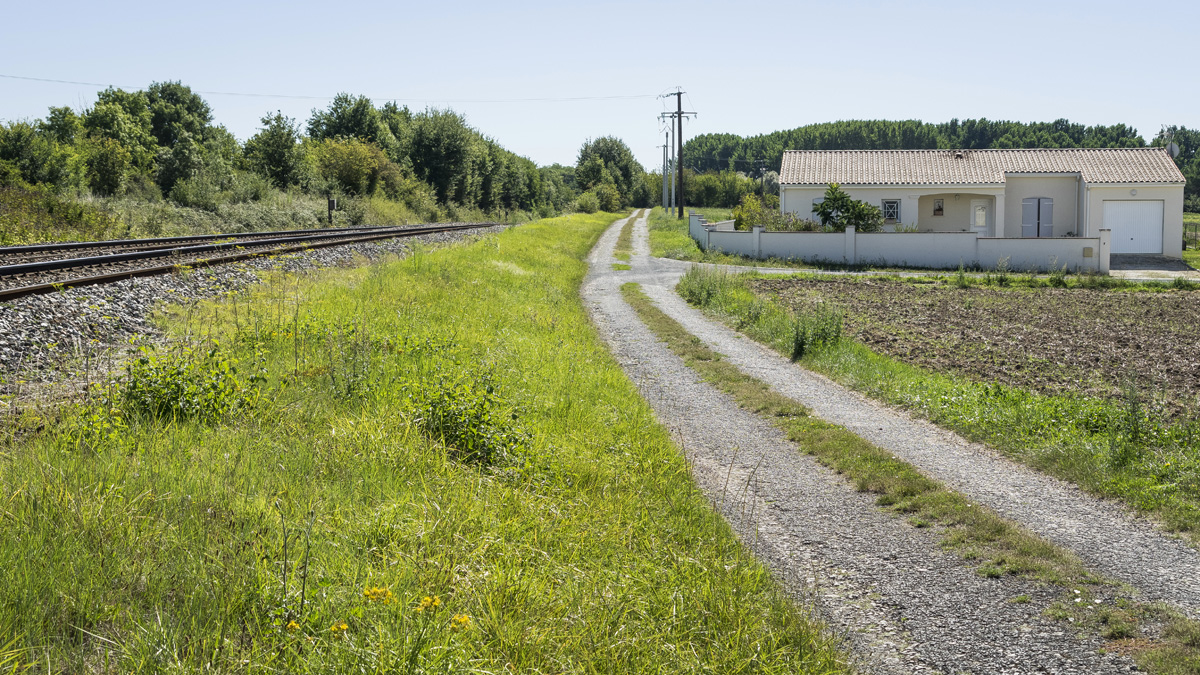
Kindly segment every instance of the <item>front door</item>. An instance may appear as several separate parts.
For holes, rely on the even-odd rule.
[[[972,230],[980,236],[988,236],[988,200],[971,200],[971,213],[970,217]]]

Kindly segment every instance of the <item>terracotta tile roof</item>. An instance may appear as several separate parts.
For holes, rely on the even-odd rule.
[[[877,150],[784,151],[780,179],[781,184],[804,185],[825,185],[832,182],[849,185],[925,185],[1004,184],[1006,173],[1081,173],[1087,183],[1183,183],[1185,179],[1163,147],[1148,148],[999,149],[989,150]]]

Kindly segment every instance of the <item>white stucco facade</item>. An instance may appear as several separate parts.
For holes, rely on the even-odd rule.
[[[884,200],[900,200],[900,225],[921,232],[956,232],[977,233],[980,237],[1022,238],[1023,201],[1030,198],[1053,200],[1052,237],[1099,237],[1099,231],[1113,225],[1104,221],[1105,201],[1135,201],[1162,202],[1161,250],[1142,251],[1177,258],[1182,256],[1184,184],[1150,185],[1145,184],[1089,185],[1080,174],[1065,172],[1045,175],[1005,174],[1005,183],[988,185],[920,186],[840,185],[851,198],[881,207]],[[827,186],[808,186],[780,185],[780,209],[810,219],[814,201],[823,198]],[[981,206],[986,213],[986,228],[976,228],[975,210]],[[935,208],[940,199],[940,215]]]

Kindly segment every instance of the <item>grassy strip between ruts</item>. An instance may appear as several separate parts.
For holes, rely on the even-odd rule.
[[[52,672],[610,672],[833,673],[847,670],[837,643],[773,581],[691,482],[683,456],[599,339],[578,298],[588,253],[615,213],[540,221],[463,245],[415,253],[403,260],[282,280],[221,301],[173,310],[164,322],[182,346],[149,352],[87,403],[32,437],[10,440],[0,455],[0,665],[36,663]]]
[[[619,233],[614,252],[614,257],[619,260],[628,263],[632,255],[632,234],[633,224],[643,212],[637,210],[634,214],[627,218]]]
[[[978,562],[978,573],[991,577],[1014,573],[1072,589],[1067,598],[1077,601],[1056,603],[1048,612],[1053,618],[1073,621],[1080,629],[1095,631],[1131,653],[1140,665],[1156,674],[1200,675],[1200,624],[1168,608],[1137,603],[1119,596],[1112,605],[1096,606],[1089,588],[1098,582],[1077,557],[1031,533],[927,477],[911,466],[845,429],[813,417],[804,406],[773,391],[768,385],[746,374],[714,352],[654,305],[635,282],[622,285],[623,295],[646,325],[701,377],[734,398],[739,405],[770,420],[804,450],[854,483],[857,489],[877,494],[879,505],[905,515],[915,527],[943,526],[943,546],[969,560]],[[1141,639],[1137,623],[1147,620],[1167,623],[1159,641]]]
[[[828,323],[838,310],[827,306],[814,315],[795,314],[768,299],[756,296],[744,283],[751,276],[727,274],[719,270],[695,267],[680,281],[680,294],[740,331],[848,387],[909,410],[976,441],[989,444],[1017,460],[1074,483],[1098,495],[1116,498],[1163,521],[1169,529],[1185,533],[1193,543],[1200,541],[1200,461],[1190,426],[1153,425],[1141,409],[1130,409],[1118,402],[1063,395],[1042,395],[1019,388],[928,371],[876,353],[852,340],[828,340],[817,348],[798,348],[796,327]]]

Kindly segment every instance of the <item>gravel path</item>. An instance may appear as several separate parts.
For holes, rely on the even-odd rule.
[[[151,313],[165,302],[189,302],[237,291],[261,281],[260,272],[274,270],[296,273],[330,267],[351,266],[390,255],[406,255],[412,242],[432,244],[454,241],[468,235],[498,231],[502,228],[492,227],[408,238],[350,244],[208,268],[198,268],[187,274],[175,274],[133,279],[106,285],[67,289],[59,293],[28,297],[0,305],[0,395],[17,392],[16,379],[41,384],[90,376],[86,369],[110,370],[114,352],[128,346],[125,341],[136,335],[156,336],[159,332],[150,320]]]
[[[644,289],[660,308],[746,373],[769,384],[779,392],[809,407],[817,416],[844,427],[909,462],[925,473],[1058,545],[1073,551],[1097,573],[1133,585],[1143,599],[1167,601],[1194,617],[1200,616],[1200,554],[1181,540],[1165,536],[1155,525],[1115,502],[1098,499],[1069,484],[1009,460],[985,446],[968,442],[958,435],[852,392],[822,376],[803,369],[775,352],[708,318],[678,297],[673,288],[682,270],[676,261],[661,266],[641,248],[634,260],[653,270],[653,279]]]
[[[672,287],[681,265],[658,264],[646,255],[645,221],[637,222],[633,271],[612,271],[612,253],[622,220],[605,234],[590,257],[591,269],[582,294],[595,322],[623,367],[685,450],[697,482],[740,535],[799,599],[814,598],[830,623],[841,630],[860,659],[862,670],[874,673],[1115,673],[1133,670],[1130,660],[1115,654],[1099,654],[1100,638],[1078,637],[1069,625],[1047,620],[1041,611],[1060,595],[1060,590],[1018,578],[984,579],[957,557],[941,550],[936,530],[916,528],[875,506],[873,496],[855,491],[846,481],[801,452],[776,429],[703,382],[654,337],[620,296],[620,284],[638,280],[649,292]],[[1029,597],[1028,603],[1011,602],[1021,594]]]

